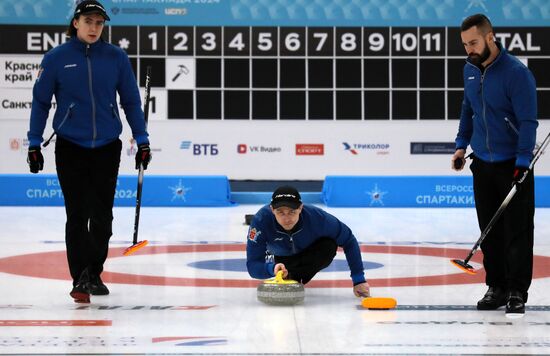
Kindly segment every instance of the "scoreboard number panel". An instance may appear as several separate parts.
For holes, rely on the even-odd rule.
[[[252,27],[252,57],[262,57],[266,56],[275,57],[278,55],[278,45],[279,39],[278,29],[275,27]]]
[[[168,27],[167,30],[168,56],[194,56],[194,41],[194,27]]]
[[[364,56],[369,57],[383,56],[385,57],[390,55],[390,48],[389,44],[390,36],[390,28],[363,28],[363,49]]]
[[[455,120],[459,118],[463,92],[462,72],[466,56],[458,27],[363,27],[237,26],[233,27],[211,26],[111,26],[105,28],[103,38],[127,52],[139,83],[143,88],[145,67],[152,66],[152,92],[157,114],[153,113],[152,119],[223,120]],[[512,53],[522,60],[533,71],[538,87],[539,119],[550,119],[550,77],[546,73],[550,65],[550,27],[504,27],[495,29],[497,39]],[[18,55],[18,68],[24,68],[26,56],[41,54],[66,41],[65,26],[0,25],[0,30],[11,35],[2,40],[0,53],[9,56]],[[13,61],[6,59],[5,77],[13,82],[23,73],[15,72]]]
[[[221,56],[223,46],[222,31],[222,27],[197,27],[195,34],[195,54],[197,57],[202,56]]]
[[[225,27],[224,30],[224,55],[229,56],[250,56],[250,27]]]
[[[166,56],[166,28],[161,26],[155,26],[153,27],[139,27],[139,47],[140,55],[157,55]]]
[[[332,57],[334,54],[334,29],[330,27],[308,27],[307,48],[307,53],[309,57]]]
[[[339,57],[349,56],[354,57],[360,57],[362,53],[362,28],[352,27],[354,28],[336,28],[336,56]]]
[[[302,27],[279,27],[280,32],[279,43],[279,53],[281,57],[305,57],[306,49],[306,28]]]

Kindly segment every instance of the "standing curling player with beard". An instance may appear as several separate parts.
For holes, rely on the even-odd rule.
[[[142,163],[145,170],[151,158],[139,90],[128,56],[121,49],[103,41],[101,36],[106,21],[110,20],[103,6],[97,1],[86,0],[77,5],[67,31],[70,40],[46,53],[41,64],[39,76],[34,86],[31,116],[30,120],[28,161],[31,173],[37,173],[43,169],[44,161],[40,148],[53,94],[56,99],[57,107],[53,121],[54,134],[58,134],[55,149],[56,170],[64,198],[67,217],[65,235],[68,262],[73,284],[70,294],[76,302],[90,302],[90,295],[105,295],[110,293],[100,277],[108,252],[108,244],[112,233],[113,205],[119,167],[122,143],[119,138],[122,128],[116,95],[120,94],[120,102],[138,146],[136,157],[136,170]]]
[[[452,169],[463,170],[467,145],[473,149],[473,160],[470,166],[473,176],[475,203],[480,230],[484,230],[515,182],[519,190],[481,245],[488,289],[485,295],[477,304],[477,310],[493,310],[505,305],[507,315],[524,315],[533,269],[534,200],[534,180],[532,171],[522,180],[532,158],[536,139],[537,119],[537,99],[535,79],[529,69],[496,41],[491,23],[485,15],[477,14],[464,19],[461,28],[461,38],[468,57],[464,70],[464,97],[456,143],[456,151],[452,158]]]

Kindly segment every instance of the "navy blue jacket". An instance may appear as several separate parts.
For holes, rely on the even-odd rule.
[[[497,42],[500,52],[496,59],[481,72],[480,68],[467,61],[464,67],[464,96],[458,134],[456,138],[456,148],[466,149],[469,143],[475,156],[486,162],[495,162],[516,159],[516,166],[529,167],[536,139],[537,117],[537,97],[535,80],[529,69],[521,62],[509,53]]]
[[[148,135],[145,128],[144,116],[138,89],[133,71],[127,55],[122,49],[100,40],[90,45],[83,43],[75,36],[70,40],[46,53],[42,61],[40,73],[34,85],[32,107],[28,137],[30,146],[40,146],[51,105],[52,94],[56,97],[57,106],[53,122],[53,129],[59,136],[81,146],[91,148],[105,145],[117,139],[122,131],[122,123],[120,119],[116,97],[117,91],[120,96],[120,101],[137,144],[148,143]]]
[[[274,276],[274,262],[266,262],[266,250],[276,256],[289,256],[299,253],[320,238],[325,237],[334,239],[339,247],[343,248],[351,273],[350,275],[354,284],[365,282],[364,271],[359,245],[350,228],[341,222],[335,217],[321,209],[311,205],[304,205],[297,224],[297,228],[292,234],[288,234],[278,223],[268,204],[259,210],[254,217],[248,230],[247,245],[247,269],[251,277],[261,279],[269,278]]]

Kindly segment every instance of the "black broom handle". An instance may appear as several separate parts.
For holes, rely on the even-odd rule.
[[[140,164],[139,168],[136,199],[136,204],[135,217],[133,237],[133,245],[137,244],[138,240],[138,236],[139,222],[141,202],[143,181],[143,177],[144,173],[143,164]],[[149,113],[150,84],[151,71],[151,67],[147,65],[146,72],[145,92],[144,103],[144,111],[145,129],[147,130],[148,117]]]

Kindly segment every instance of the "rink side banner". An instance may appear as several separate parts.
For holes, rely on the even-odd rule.
[[[516,0],[490,0],[440,1],[421,0],[417,1],[396,1],[362,0],[354,1],[316,0],[287,1],[283,0],[108,0],[102,0],[113,25],[215,25],[235,26],[244,24],[269,26],[273,25],[344,26],[388,26],[388,24],[400,26],[415,26],[420,22],[425,26],[444,25],[457,25],[469,14],[482,12],[489,14],[494,24],[541,26],[547,26],[550,19],[549,3],[544,1]],[[11,24],[39,24],[64,25],[68,23],[74,11],[75,0],[54,0],[39,0],[20,0],[16,1],[2,1],[0,8],[0,23]]]
[[[447,177],[443,176],[429,177],[390,177],[378,176],[374,177],[360,176],[327,176],[323,185],[322,200],[327,206],[334,207],[471,207],[475,206],[472,181],[472,177]],[[550,177],[536,177],[536,207],[550,207]]]
[[[471,177],[419,176],[326,176],[322,193],[311,193],[306,202],[321,201],[332,207],[473,207],[474,203]],[[220,206],[230,206],[237,203],[249,203],[243,193],[232,195],[227,177],[223,176],[146,176],[144,182],[142,206],[182,207],[201,206],[213,207]],[[0,175],[0,206],[63,206],[64,200],[56,175],[40,174],[38,175]],[[136,199],[136,176],[119,176],[115,197],[115,206],[134,206]],[[536,177],[536,207],[550,207],[550,177]],[[319,195],[318,199],[311,194]]]
[[[203,207],[229,206],[233,204],[230,200],[230,189],[227,177],[223,176],[146,176],[144,179],[142,197],[142,206],[184,207],[188,206]],[[39,175],[0,175],[0,205],[11,206],[64,206],[64,201],[62,191],[56,175],[41,174]],[[136,198],[137,176],[119,176],[115,194],[115,206],[135,206]]]

